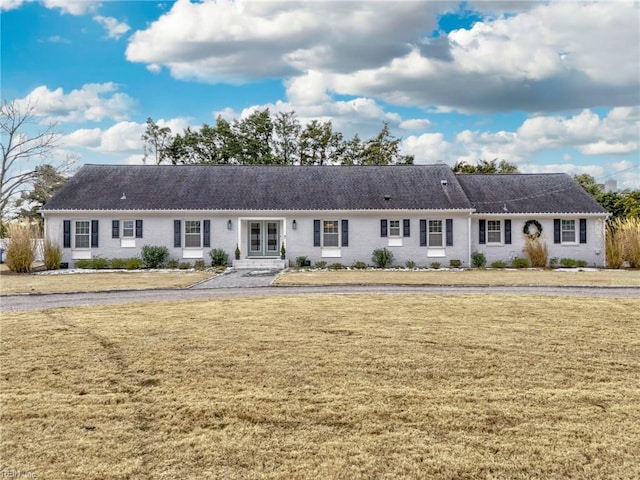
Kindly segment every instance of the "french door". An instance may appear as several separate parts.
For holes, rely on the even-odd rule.
[[[249,243],[248,248],[249,256],[255,257],[266,256],[278,256],[280,253],[280,245],[279,222],[275,221],[249,221]]]

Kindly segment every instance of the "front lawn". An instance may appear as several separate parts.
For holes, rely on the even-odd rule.
[[[46,275],[36,274],[12,274],[5,269],[0,276],[0,295],[6,295],[30,293],[49,293],[88,292],[118,290],[138,290],[158,288],[183,288],[208,278],[213,274],[209,272],[188,271],[146,272],[142,270],[102,273],[93,272]]]
[[[276,280],[276,284],[281,286],[300,285],[363,285],[367,284],[386,285],[535,285],[543,285],[560,286],[565,285],[588,286],[640,286],[640,270],[595,270],[591,269],[584,271],[579,269],[537,270],[514,270],[510,269],[500,270],[489,270],[385,270],[291,271],[285,273]]]
[[[339,478],[521,479],[542,478],[640,478],[640,389],[637,382],[640,369],[640,300],[518,296],[375,295],[315,295],[82,307],[3,314],[1,318],[0,379],[1,424],[0,453],[5,471],[31,472],[37,478],[98,479],[155,478],[296,479]]]

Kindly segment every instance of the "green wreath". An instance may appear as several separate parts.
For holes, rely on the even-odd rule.
[[[539,238],[543,231],[542,226],[537,220],[529,220],[524,224],[523,233],[528,237],[533,240]],[[533,233],[530,233],[530,227],[531,225],[535,226],[535,227],[537,231]]]

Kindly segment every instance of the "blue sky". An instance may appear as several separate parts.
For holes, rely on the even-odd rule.
[[[335,129],[349,136],[371,137],[388,121],[393,134],[402,139],[403,153],[414,155],[418,163],[503,159],[517,164],[522,172],[589,173],[601,181],[615,179],[620,188],[640,188],[640,10],[638,2],[607,1],[602,3],[498,1],[438,2],[248,1],[135,1],[1,0],[1,99],[34,103],[38,122],[55,122],[62,135],[56,156],[77,155],[77,163],[142,163],[143,150],[140,138],[147,116],[179,133],[186,127],[213,123],[219,114],[231,120],[268,107],[273,112],[295,110],[301,121],[332,120]]]

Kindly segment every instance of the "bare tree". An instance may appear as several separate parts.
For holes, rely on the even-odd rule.
[[[0,218],[4,217],[10,201],[31,186],[38,176],[38,171],[37,167],[50,157],[52,151],[57,147],[59,136],[55,129],[55,123],[42,127],[35,119],[35,105],[31,103],[21,104],[15,101],[7,102],[3,100],[0,109],[0,130],[2,161],[0,176]]]

